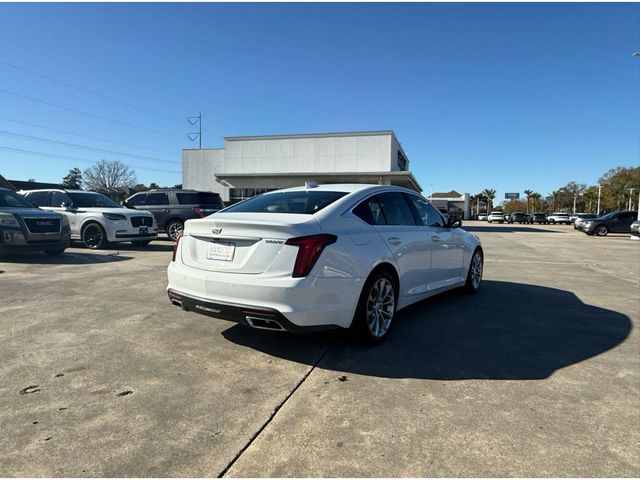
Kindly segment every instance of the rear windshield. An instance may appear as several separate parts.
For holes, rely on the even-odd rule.
[[[347,192],[315,191],[290,191],[288,192],[279,192],[267,193],[257,196],[251,198],[227,208],[225,212],[279,213],[304,214],[314,214],[347,194]]]
[[[30,208],[37,208],[29,201],[25,198],[15,193],[8,191],[0,190],[0,207]]]
[[[179,204],[200,204],[211,205],[215,206],[219,208],[223,208],[223,203],[221,199],[219,194],[204,192],[181,192],[176,194],[176,196]]]

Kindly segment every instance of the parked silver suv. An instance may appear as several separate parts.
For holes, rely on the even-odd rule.
[[[106,247],[109,242],[130,242],[138,246],[144,246],[157,237],[157,225],[152,214],[145,211],[131,211],[123,207],[104,195],[98,193],[79,190],[51,189],[47,190],[34,190],[17,192],[25,196],[28,200],[45,210],[54,211],[64,215],[69,221],[72,240],[81,240],[88,248],[97,249]]]

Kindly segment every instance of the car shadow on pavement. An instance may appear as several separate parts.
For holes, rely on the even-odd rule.
[[[521,233],[542,233],[546,232],[551,233],[565,233],[562,231],[556,230],[552,230],[542,227],[535,227],[532,225],[532,227],[511,225],[471,226],[463,226],[461,228],[469,232],[481,232],[504,233],[512,233],[516,232]]]
[[[118,243],[110,245],[109,250],[122,251],[139,251],[158,252],[162,251],[167,252],[173,251],[173,242],[169,243],[165,242],[160,242],[159,244],[157,240],[152,242],[145,246],[138,246],[128,243]]]
[[[107,263],[130,260],[134,257],[120,255],[115,252],[93,252],[89,253],[71,252],[67,251],[62,254],[50,256],[40,252],[15,254],[10,256],[0,256],[0,263],[25,264],[67,265],[81,265]]]
[[[394,329],[385,343],[372,347],[362,346],[343,335],[333,333],[300,336],[254,330],[237,324],[222,334],[230,341],[282,358],[303,363],[315,364],[317,357],[309,358],[297,344],[301,342],[308,347],[318,343],[334,344],[318,367],[340,372],[391,378],[410,378],[444,380],[486,379],[515,380],[545,379],[558,370],[598,355],[617,346],[627,338],[632,328],[630,319],[621,313],[585,304],[571,292],[542,286],[485,280],[478,295],[466,295],[459,291],[452,291],[419,303],[399,312]]]

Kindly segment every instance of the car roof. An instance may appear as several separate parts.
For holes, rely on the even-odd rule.
[[[58,191],[56,192],[75,193],[97,193],[99,192],[95,192],[75,189],[67,189],[51,188],[49,189],[38,189],[20,190],[20,192],[28,193],[35,192],[51,192]]]
[[[419,194],[419,192],[401,186],[395,185],[361,184],[319,184],[319,185],[311,187],[300,186],[283,189],[267,193],[281,192],[286,191],[286,192],[305,191],[324,191],[352,193],[359,192],[382,190],[387,190],[391,189],[415,194]]]

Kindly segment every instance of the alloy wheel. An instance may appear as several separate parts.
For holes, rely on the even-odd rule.
[[[478,252],[476,252],[473,257],[471,265],[471,280],[473,288],[477,290],[480,286],[481,281],[482,277],[483,267],[483,262],[482,255]]]
[[[83,240],[87,247],[94,249],[99,247],[103,241],[103,231],[99,226],[95,225],[88,225],[84,231]]]
[[[395,310],[395,294],[393,286],[390,280],[384,277],[378,279],[372,286],[369,292],[366,306],[367,316],[367,323],[369,330],[373,337],[378,338],[383,337],[388,330],[392,322]]]
[[[167,231],[167,233],[170,238],[175,241],[182,233],[183,229],[183,225],[179,222],[173,222],[168,226]]]

